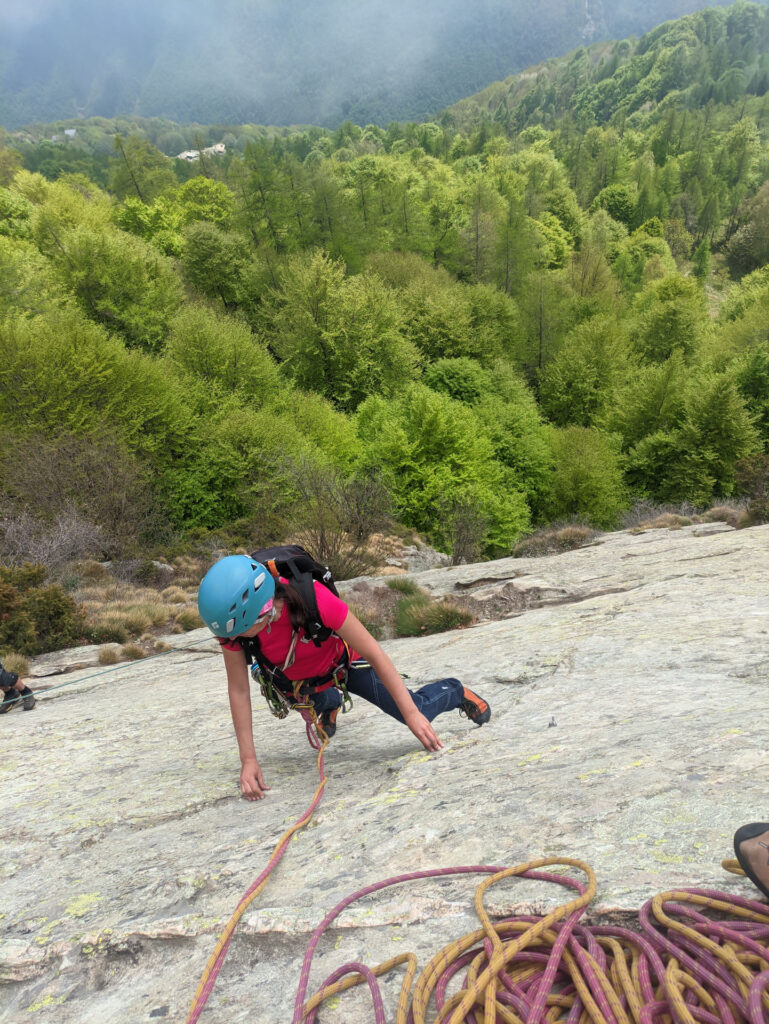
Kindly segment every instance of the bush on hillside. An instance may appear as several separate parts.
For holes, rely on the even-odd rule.
[[[735,467],[735,478],[739,490],[748,497],[748,512],[751,519],[754,523],[762,523],[769,522],[769,454],[760,453],[738,461]]]
[[[471,625],[475,620],[473,613],[447,598],[437,601],[433,600],[427,593],[421,590],[418,594],[402,596],[396,607],[394,618],[395,635],[401,637],[420,636],[442,632]]]
[[[0,650],[26,655],[33,655],[71,646],[83,638],[85,626],[82,611],[72,598],[57,584],[44,585],[45,571],[44,566],[27,564],[17,568],[0,568],[0,606],[3,610],[0,616]]]
[[[537,531],[531,535],[522,539],[515,547],[512,553],[513,557],[539,557],[552,555],[567,551],[574,550],[590,544],[600,535],[599,531],[585,525],[577,523],[554,525]]]
[[[303,546],[319,561],[329,566],[337,579],[348,579],[371,572],[381,560],[371,537],[384,529],[388,523],[392,502],[391,495],[379,474],[359,474],[346,479],[338,469],[317,464],[305,458],[285,462],[285,475],[287,486],[296,496],[295,513],[292,537]]]
[[[81,435],[66,430],[52,436],[42,433],[22,435],[13,431],[4,432],[0,440],[0,480],[9,498],[9,520],[6,529],[12,531],[17,560],[20,554],[54,568],[66,561],[93,555],[104,558],[133,554],[149,541],[155,540],[167,530],[150,483],[150,471],[110,431],[100,430]]]

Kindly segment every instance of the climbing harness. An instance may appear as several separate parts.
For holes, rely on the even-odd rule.
[[[324,1001],[352,987],[366,983],[372,999],[374,1024],[387,1024],[378,977],[405,965],[394,1024],[481,1024],[768,1024],[769,1012],[769,905],[730,894],[691,888],[662,892],[644,904],[638,915],[637,929],[579,923],[596,893],[596,877],[589,864],[567,857],[542,858],[511,867],[479,865],[420,871],[393,877],[353,892],[334,907],[313,932],[303,960],[291,1024],[316,1024],[318,1008]],[[475,910],[482,926],[443,947],[417,977],[417,956],[406,952],[372,968],[355,961],[336,969],[308,999],[309,975],[316,948],[327,927],[353,902],[390,886],[420,879],[469,874],[487,874],[475,892]],[[322,755],[328,742],[312,709],[302,707],[309,742],[318,752],[319,783],[308,809],[281,837],[265,869],[246,892],[219,938],[201,978],[186,1024],[196,1024],[220,971],[236,925],[284,853],[293,834],[309,822],[327,783]],[[576,895],[541,916],[522,915],[493,922],[484,905],[484,895],[495,884],[517,876],[562,886]],[[587,882],[577,880],[555,867],[582,872]],[[447,995],[452,979],[457,992]]]
[[[257,684],[272,714],[279,719],[285,719],[291,710],[312,707],[312,702],[307,699],[334,686],[342,692],[343,700],[341,709],[344,714],[352,708],[353,703],[347,688],[347,678],[349,666],[349,653],[346,643],[341,659],[333,669],[324,675],[305,680],[293,681],[284,676],[284,671],[291,663],[297,635],[295,631],[292,636],[292,643],[282,667],[273,666],[263,655],[254,656],[250,670],[252,678]]]

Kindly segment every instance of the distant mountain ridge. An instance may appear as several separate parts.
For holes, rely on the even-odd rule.
[[[63,118],[129,115],[164,118],[182,123],[299,124],[335,125],[346,118],[361,124],[423,119],[496,80],[584,44],[642,34],[658,24],[705,7],[696,0],[652,0],[642,6],[631,0],[550,0],[544,5],[534,0],[482,0],[472,5],[455,0],[426,0],[417,8],[403,0],[374,0],[354,7],[341,0],[296,0],[290,5],[271,0],[202,0],[193,6],[172,0],[161,5],[145,0],[114,8],[95,0],[43,0],[32,9],[12,0],[0,12],[0,124],[9,129]]]
[[[489,118],[503,125],[508,135],[534,125],[550,127],[567,115],[578,125],[604,124],[629,117],[659,117],[666,109],[699,109],[711,103],[727,106],[744,96],[764,97],[769,91],[769,11],[755,4],[740,3],[724,9],[702,11],[658,26],[643,37],[583,47],[512,76],[454,104],[448,111],[459,129],[470,130]]]

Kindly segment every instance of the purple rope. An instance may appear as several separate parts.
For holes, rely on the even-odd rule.
[[[762,972],[755,978],[751,984],[749,992],[748,1003],[749,1017],[751,1024],[765,1024],[765,1018],[762,1006],[762,995],[769,985],[769,969]]]

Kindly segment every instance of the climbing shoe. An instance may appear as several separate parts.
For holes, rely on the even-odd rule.
[[[24,711],[28,711],[34,708],[36,703],[36,699],[33,694],[33,693],[29,687],[25,687],[25,689],[21,691],[20,695],[22,698],[22,703]]]
[[[5,714],[14,708],[21,700],[19,693],[16,689],[12,688],[11,689],[2,693],[2,703],[0,703],[0,714]]]
[[[769,823],[760,822],[743,825],[738,829],[734,836],[734,848],[737,859],[744,872],[765,897],[769,899]]]
[[[463,698],[459,707],[460,712],[476,724],[480,726],[486,723],[490,720],[491,714],[490,708],[487,702],[467,687],[463,686]]]
[[[319,719],[319,725],[329,740],[335,735],[336,729],[336,720],[341,710],[341,706],[328,710],[322,712]]]

